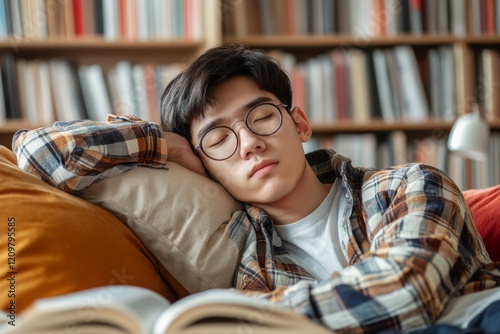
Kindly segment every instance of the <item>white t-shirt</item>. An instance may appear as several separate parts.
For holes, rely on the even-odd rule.
[[[315,279],[328,279],[333,272],[340,271],[347,266],[347,260],[342,252],[339,242],[339,237],[341,226],[340,222],[346,205],[346,200],[345,193],[341,185],[341,181],[337,179],[332,186],[328,194],[318,208],[304,218],[296,222],[285,225],[275,225],[274,227],[285,248],[295,260],[311,274]]]

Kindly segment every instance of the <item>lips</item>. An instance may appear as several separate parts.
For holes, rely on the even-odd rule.
[[[257,172],[269,166],[277,164],[277,162],[270,160],[265,160],[261,162],[255,165],[254,165],[249,174],[249,178],[250,177],[254,176]]]

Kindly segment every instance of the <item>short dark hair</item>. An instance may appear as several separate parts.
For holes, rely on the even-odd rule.
[[[191,139],[190,126],[193,120],[204,115],[204,109],[211,104],[209,97],[211,87],[233,77],[242,75],[253,79],[259,88],[275,95],[284,104],[291,107],[292,99],[291,85],[287,74],[281,68],[278,61],[268,56],[262,51],[251,50],[241,45],[226,45],[209,49],[192,63],[188,68],[173,79],[167,86],[161,97],[161,125],[163,130],[180,134],[189,140]]]

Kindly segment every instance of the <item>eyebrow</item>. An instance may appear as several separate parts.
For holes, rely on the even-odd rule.
[[[251,109],[258,105],[262,103],[269,102],[271,102],[276,103],[270,97],[266,96],[261,96],[256,98],[245,104],[237,110],[238,113],[242,113],[247,112]],[[206,124],[199,130],[198,134],[198,138],[200,138],[211,129],[219,125],[225,121],[225,119],[223,118],[215,118]]]

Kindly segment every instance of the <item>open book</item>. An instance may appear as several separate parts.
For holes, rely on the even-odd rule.
[[[18,316],[14,322],[0,324],[0,333],[47,334],[64,333],[137,334],[167,334],[181,333],[185,334],[236,333],[330,333],[327,329],[315,323],[303,316],[276,304],[228,290],[215,289],[192,295],[171,304],[157,293],[143,288],[131,286],[106,286],[60,296],[38,300]]]

